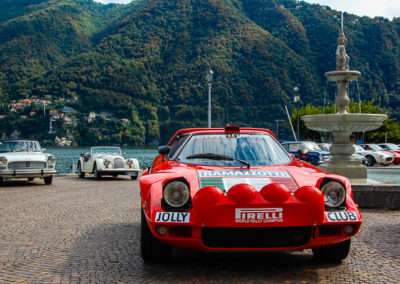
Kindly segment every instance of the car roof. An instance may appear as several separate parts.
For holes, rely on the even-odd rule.
[[[187,128],[178,130],[172,137],[168,143],[166,144],[170,146],[174,141],[177,137],[181,137],[189,133],[205,133],[211,134],[226,133],[267,133],[271,135],[276,139],[274,135],[270,130],[262,128],[261,128],[240,127],[239,126],[239,131],[231,132],[230,132],[229,127],[228,125],[227,127],[223,128]],[[234,128],[238,128],[238,127],[234,126],[232,126],[232,130]]]

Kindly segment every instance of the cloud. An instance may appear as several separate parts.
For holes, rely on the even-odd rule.
[[[305,0],[305,2],[316,3],[322,5],[326,5],[330,7],[335,10],[348,12],[354,14],[361,16],[370,16],[368,17],[382,16],[391,19],[394,17],[400,17],[400,1],[386,0],[351,0],[353,1],[345,0]]]

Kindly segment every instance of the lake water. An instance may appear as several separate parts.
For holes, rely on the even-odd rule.
[[[71,173],[71,165],[74,164],[76,165],[79,159],[80,153],[85,153],[90,151],[90,147],[47,147],[46,152],[52,154],[56,156],[56,169],[58,174],[62,174]],[[126,152],[125,158],[134,158],[138,159],[140,167],[142,170],[150,166],[154,159],[158,154],[158,150],[153,148],[121,148],[122,152]]]

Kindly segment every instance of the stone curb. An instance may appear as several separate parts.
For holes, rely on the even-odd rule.
[[[373,208],[396,209],[400,209],[400,184],[371,184],[373,185],[365,184],[352,184],[353,194],[353,198],[360,208]]]

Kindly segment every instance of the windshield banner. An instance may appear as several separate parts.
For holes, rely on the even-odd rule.
[[[211,177],[209,178],[218,177],[262,177],[264,178],[269,177],[273,177],[290,178],[291,177],[287,171],[276,171],[254,170],[225,170],[223,171],[198,171],[198,174],[199,178],[206,178]]]

